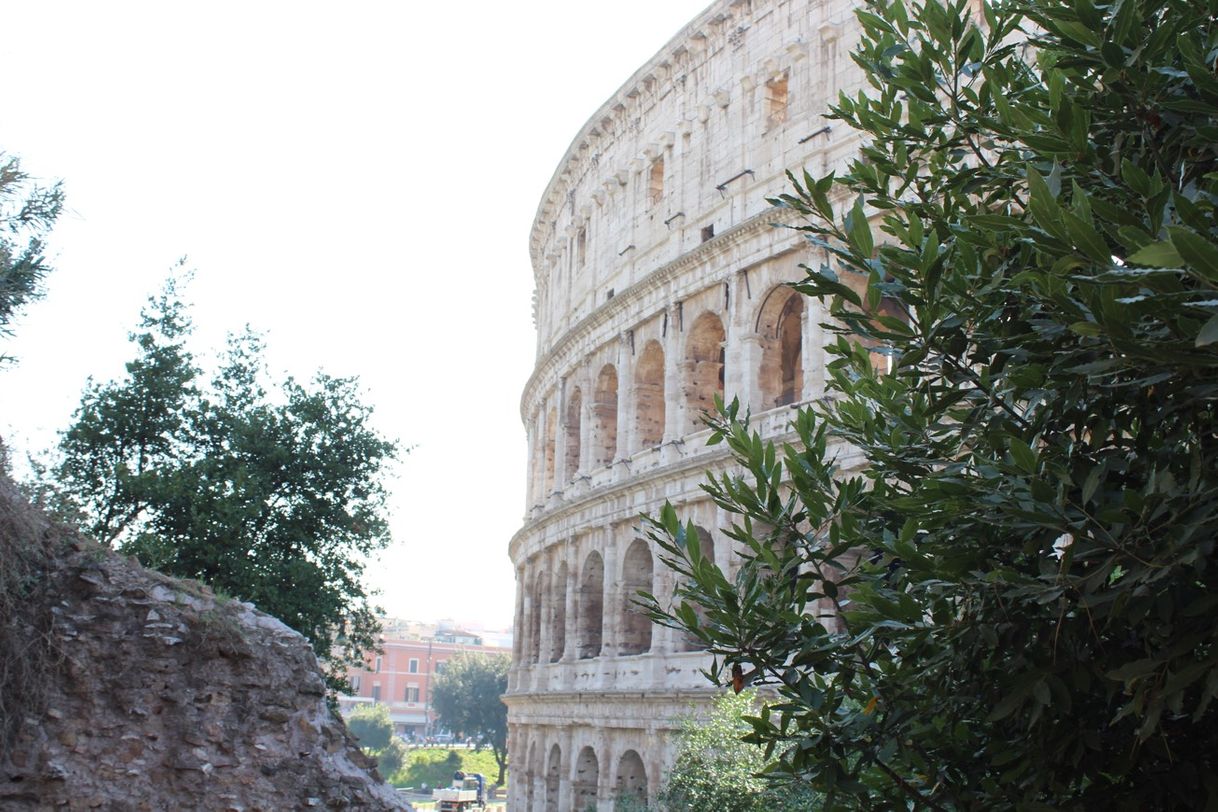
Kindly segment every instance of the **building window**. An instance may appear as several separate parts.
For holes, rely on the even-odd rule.
[[[409,685],[405,687],[404,697],[404,701],[411,703],[419,703],[419,689],[417,685]]]
[[[378,655],[375,659],[374,671],[378,673],[382,670],[382,657]]]
[[[444,671],[447,663],[444,660],[435,664],[434,670],[437,674],[445,672]]]
[[[767,115],[766,128],[770,129],[783,123],[787,120],[788,104],[788,75],[785,73],[770,80],[766,85],[766,105]]]
[[[701,230],[701,242],[707,242],[715,236],[715,229],[713,224],[705,226]]]
[[[659,157],[652,162],[649,175],[648,196],[649,204],[653,206],[659,204],[663,197],[664,185],[664,161],[663,157]]]
[[[358,693],[360,689],[360,675],[355,675],[351,677],[351,690],[353,695]]]
[[[582,268],[586,262],[587,240],[587,233],[585,228],[581,228],[577,233],[576,242],[576,261],[577,267]]]
[[[381,695],[381,686],[378,684],[374,684],[372,688],[372,698],[374,702],[380,701]]]
[[[418,673],[419,667],[419,660],[416,658],[410,658],[408,665],[408,673]]]

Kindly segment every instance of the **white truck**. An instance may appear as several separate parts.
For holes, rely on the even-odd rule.
[[[480,774],[474,774],[466,775],[461,773],[454,777],[451,787],[445,788],[438,788],[433,791],[433,797],[437,802],[437,812],[464,812],[476,807],[481,808],[486,806],[485,785],[485,778]]]

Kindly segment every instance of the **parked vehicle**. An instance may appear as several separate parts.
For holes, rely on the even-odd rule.
[[[486,784],[484,776],[476,773],[467,775],[459,770],[455,775],[451,786],[447,788],[438,788],[433,791],[433,797],[437,802],[437,812],[464,812],[475,807],[480,809],[486,807]]]

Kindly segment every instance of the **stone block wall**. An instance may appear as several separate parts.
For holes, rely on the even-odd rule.
[[[638,517],[671,502],[698,525],[704,551],[730,571],[739,555],[721,529],[732,523],[699,489],[708,471],[725,471],[730,463],[722,446],[709,446],[701,417],[717,396],[739,399],[765,437],[788,437],[792,408],[824,394],[824,313],[819,304],[796,295],[782,284],[802,278],[800,264],[818,261],[786,212],[765,201],[787,189],[786,170],[824,173],[855,153],[858,142],[823,118],[830,100],[859,88],[860,76],[846,55],[855,33],[852,5],[840,0],[719,0],[688,25],[591,117],[563,157],[541,201],[530,241],[536,286],[537,360],[520,402],[529,444],[526,518],[508,547],[517,573],[516,636],[509,691],[511,810],[611,810],[622,792],[655,796],[671,758],[671,732],[712,695],[701,671],[710,659],[679,632],[648,624],[631,603],[640,588],[668,600],[674,580],[638,529]]]

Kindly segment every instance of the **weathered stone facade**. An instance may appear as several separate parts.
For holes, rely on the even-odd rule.
[[[856,152],[857,142],[821,117],[839,91],[853,91],[860,77],[847,56],[855,25],[851,4],[837,0],[719,0],[692,22],[600,108],[575,139],[545,191],[530,241],[536,284],[537,361],[520,403],[530,449],[527,521],[509,545],[518,580],[515,649],[508,696],[512,810],[611,810],[623,792],[655,797],[671,755],[670,732],[711,690],[701,673],[709,658],[679,632],[651,625],[629,601],[640,588],[666,600],[674,580],[637,529],[639,513],[658,511],[666,499],[702,530],[704,550],[729,570],[737,557],[720,529],[732,523],[699,490],[708,470],[723,471],[729,463],[722,446],[708,446],[699,418],[717,394],[740,398],[766,437],[787,434],[792,407],[822,394],[824,353],[820,306],[780,285],[803,276],[797,265],[814,259],[798,232],[778,227],[788,215],[765,201],[787,189],[786,169],[823,173]]]

